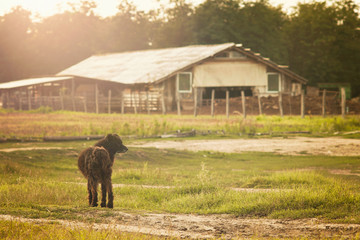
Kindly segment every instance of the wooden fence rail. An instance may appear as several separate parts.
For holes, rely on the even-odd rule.
[[[344,93],[332,92],[324,90],[319,96],[307,96],[303,94],[296,96],[286,93],[282,93],[272,96],[245,96],[244,92],[238,97],[234,97],[230,98],[229,92],[226,92],[225,98],[217,98],[214,90],[211,94],[211,99],[182,99],[180,94],[176,97],[174,109],[166,109],[164,97],[158,92],[147,91],[126,93],[121,96],[113,96],[110,90],[108,96],[86,97],[82,97],[67,95],[40,97],[35,97],[25,96],[21,98],[17,98],[7,101],[4,107],[19,110],[29,110],[36,109],[42,106],[50,107],[54,110],[61,110],[104,113],[155,113],[164,114],[168,113],[177,114],[209,115],[213,116],[218,115],[242,115],[242,116],[263,114],[270,115],[299,115],[303,117],[305,115],[320,115],[324,116],[331,115],[360,114],[360,103],[355,101],[350,100],[346,101]]]

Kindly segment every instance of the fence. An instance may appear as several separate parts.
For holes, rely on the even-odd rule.
[[[32,97],[17,98],[7,102],[5,107],[20,110],[29,110],[38,108],[42,106],[46,106],[50,107],[54,110],[63,110],[102,113],[159,113],[204,115],[243,115],[241,116],[262,114],[271,115],[321,115],[360,114],[360,103],[352,100],[345,102],[345,97],[337,92],[330,92],[325,90],[318,96],[305,96],[304,94],[297,96],[292,96],[291,94],[281,93],[276,96],[252,96],[246,97],[243,95],[240,97],[230,98],[228,92],[225,99],[217,99],[213,92],[211,99],[203,99],[201,102],[196,99],[178,99],[176,106],[172,109],[165,109],[165,102],[162,94],[156,91],[140,91],[123,94],[121,97],[112,97],[110,90],[107,96],[90,97],[66,96]]]

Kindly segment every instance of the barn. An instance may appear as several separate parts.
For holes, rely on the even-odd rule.
[[[266,96],[284,93],[298,96],[307,80],[291,71],[285,66],[279,65],[239,44],[231,43],[213,45],[197,45],[173,48],[155,49],[97,55],[92,56],[60,72],[54,76],[28,79],[0,84],[3,106],[21,109],[29,109],[44,105],[50,106],[56,109],[66,109],[79,111],[100,112],[130,112],[157,111],[165,113],[182,109],[189,110],[199,107],[210,99],[214,95],[218,98],[225,98],[227,94],[232,98],[243,95],[250,96]]]

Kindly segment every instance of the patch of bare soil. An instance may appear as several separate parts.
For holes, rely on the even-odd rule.
[[[360,139],[345,139],[336,137],[322,138],[317,138],[298,137],[294,138],[271,138],[249,139],[228,139],[206,140],[161,141],[138,143],[131,145],[133,147],[153,147],[161,149],[167,148],[171,149],[195,151],[208,151],[234,153],[249,152],[271,152],[280,154],[297,155],[319,155],[342,156],[360,156]]]
[[[226,239],[255,237],[260,238],[299,238],[303,237],[316,239],[323,238],[329,238],[333,239],[340,238],[344,239],[347,238],[351,239],[357,237],[360,232],[360,224],[336,224],[322,223],[315,219],[289,220],[259,219],[254,219],[238,218],[226,215],[215,215],[167,214],[133,214],[116,211],[113,216],[106,219],[107,223],[94,223],[90,224],[74,221],[61,220],[31,219],[6,215],[0,215],[0,219],[5,220],[26,222],[39,223],[45,223],[56,222],[67,227],[78,228],[107,229],[117,230],[127,232],[141,233],[167,237],[196,238],[210,238],[221,237]]]

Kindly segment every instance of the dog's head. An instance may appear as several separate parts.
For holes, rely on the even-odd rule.
[[[124,153],[129,150],[128,149],[125,145],[123,145],[121,138],[116,134],[108,134],[105,138],[105,139],[109,144],[114,151],[118,153]]]

